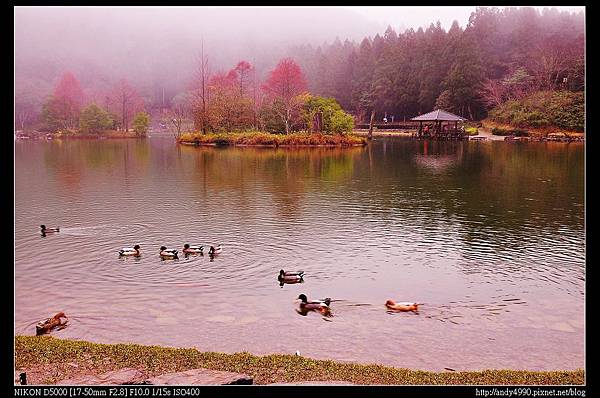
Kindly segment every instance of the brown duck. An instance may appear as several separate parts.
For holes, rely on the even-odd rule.
[[[48,333],[56,327],[66,325],[68,321],[68,317],[63,312],[59,312],[51,318],[39,322],[36,326],[36,335],[40,335]],[[65,318],[64,322],[61,318]]]

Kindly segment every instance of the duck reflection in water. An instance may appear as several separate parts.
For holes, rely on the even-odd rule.
[[[279,274],[278,276],[278,280],[281,287],[283,288],[284,284],[290,284],[303,283],[304,281],[303,279],[304,273],[303,271],[293,272],[286,272],[282,269]]]

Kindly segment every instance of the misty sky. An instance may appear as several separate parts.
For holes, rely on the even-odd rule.
[[[142,89],[159,88],[166,83],[175,90],[182,90],[192,77],[202,42],[214,70],[229,69],[242,59],[246,59],[256,66],[257,71],[268,71],[283,57],[288,55],[292,46],[309,44],[315,47],[325,42],[332,43],[335,39],[360,41],[365,37],[383,33],[389,24],[399,33],[408,28],[426,27],[439,20],[447,30],[455,19],[464,27],[475,7],[389,7],[370,7],[107,7],[14,7],[15,35],[15,82],[20,85],[25,79],[38,85],[53,84],[64,71],[73,71],[84,86],[106,86],[117,79],[126,78]],[[586,7],[554,7],[570,11],[584,11]]]
[[[477,8],[474,6],[400,6],[396,7],[382,6],[372,6],[370,7],[343,7],[362,15],[368,19],[377,23],[384,28],[390,25],[396,29],[400,28],[404,29],[411,28],[426,27],[432,22],[439,20],[443,28],[448,29],[455,19],[462,27],[466,27],[470,14]],[[537,9],[552,8],[573,12],[585,11],[585,7],[568,6],[538,6]],[[495,6],[500,9],[504,6]]]

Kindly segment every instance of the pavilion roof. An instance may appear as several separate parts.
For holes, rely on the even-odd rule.
[[[416,121],[462,121],[467,120],[459,116],[443,110],[438,109],[431,112],[412,118],[411,120]]]

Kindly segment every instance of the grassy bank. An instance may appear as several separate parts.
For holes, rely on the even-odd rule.
[[[270,146],[275,147],[284,146],[361,146],[367,144],[365,139],[352,134],[346,134],[342,135],[338,134],[327,135],[315,133],[296,133],[285,135],[253,131],[254,132],[228,133],[210,133],[206,134],[196,133],[184,133],[178,138],[178,142],[182,144],[193,145],[223,145],[246,146]]]
[[[147,136],[145,134],[141,135],[136,133],[132,131],[127,132],[123,131],[111,130],[108,130],[97,133],[86,133],[77,131],[73,132],[58,132],[48,134],[54,139],[81,139],[116,138],[143,138]]]
[[[15,336],[15,357],[16,369],[27,371],[30,384],[51,384],[63,379],[84,374],[97,374],[126,367],[132,367],[144,371],[151,377],[170,372],[182,371],[194,368],[204,368],[242,373],[252,376],[255,384],[288,383],[303,381],[329,380],[346,381],[356,384],[369,384],[479,385],[575,385],[584,383],[584,370],[541,372],[534,371],[490,370],[467,372],[430,372],[387,367],[379,365],[367,365],[311,359],[292,355],[277,355],[257,356],[247,353],[228,354],[199,351],[195,349],[169,348],[131,344],[99,344],[81,341],[59,339],[49,336]]]
[[[493,123],[508,126],[513,129],[518,128],[527,130],[537,134],[546,134],[550,132],[577,133],[583,133],[585,120],[584,103],[584,94],[580,92],[560,91],[540,91],[531,94],[519,100],[511,100],[504,103],[491,110],[488,117],[488,124]]]
[[[483,129],[488,130],[495,135],[504,135],[527,136],[540,138],[541,137],[547,137],[548,134],[553,133],[561,133],[569,137],[583,137],[584,133],[572,130],[562,129],[556,126],[536,127],[522,127],[515,125],[504,123],[500,123],[489,119],[482,120]]]

